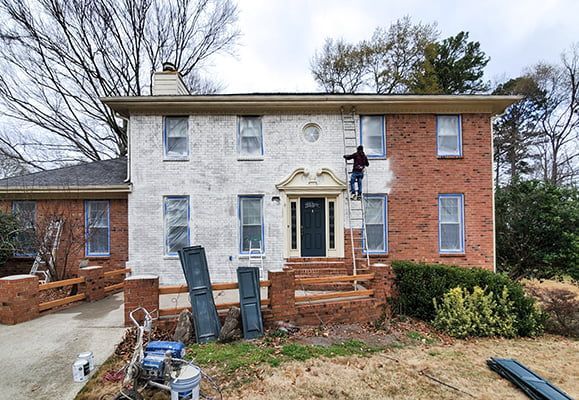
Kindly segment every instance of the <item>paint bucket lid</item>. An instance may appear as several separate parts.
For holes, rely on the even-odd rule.
[[[83,352],[78,354],[77,357],[80,358],[89,358],[93,356],[93,353],[89,351],[87,352]]]

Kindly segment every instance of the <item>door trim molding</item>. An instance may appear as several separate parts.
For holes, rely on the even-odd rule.
[[[282,208],[284,232],[284,258],[301,257],[300,219],[299,204],[301,198],[325,198],[326,258],[344,258],[344,220],[343,197],[347,186],[330,168],[321,168],[314,171],[304,168],[298,168],[276,186],[282,197]],[[291,201],[298,201],[297,230],[297,248],[291,249]],[[335,248],[329,249],[329,209],[328,202],[335,201]]]

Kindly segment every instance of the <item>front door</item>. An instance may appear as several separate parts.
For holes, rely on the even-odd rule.
[[[325,198],[300,198],[301,230],[301,257],[326,257],[325,228]]]

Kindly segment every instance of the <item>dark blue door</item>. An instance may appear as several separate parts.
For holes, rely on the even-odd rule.
[[[325,198],[300,198],[300,205],[301,229],[301,253],[302,257],[322,257],[326,256],[325,231]]]

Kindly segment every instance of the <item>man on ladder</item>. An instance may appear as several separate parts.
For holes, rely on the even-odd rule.
[[[369,161],[363,150],[363,146],[361,145],[357,147],[357,152],[350,155],[343,155],[344,159],[349,160],[354,159],[353,167],[350,180],[350,195],[352,200],[361,200],[362,194],[362,180],[364,176],[364,171],[365,167],[369,166]],[[357,193],[355,187],[355,183],[357,183]]]

